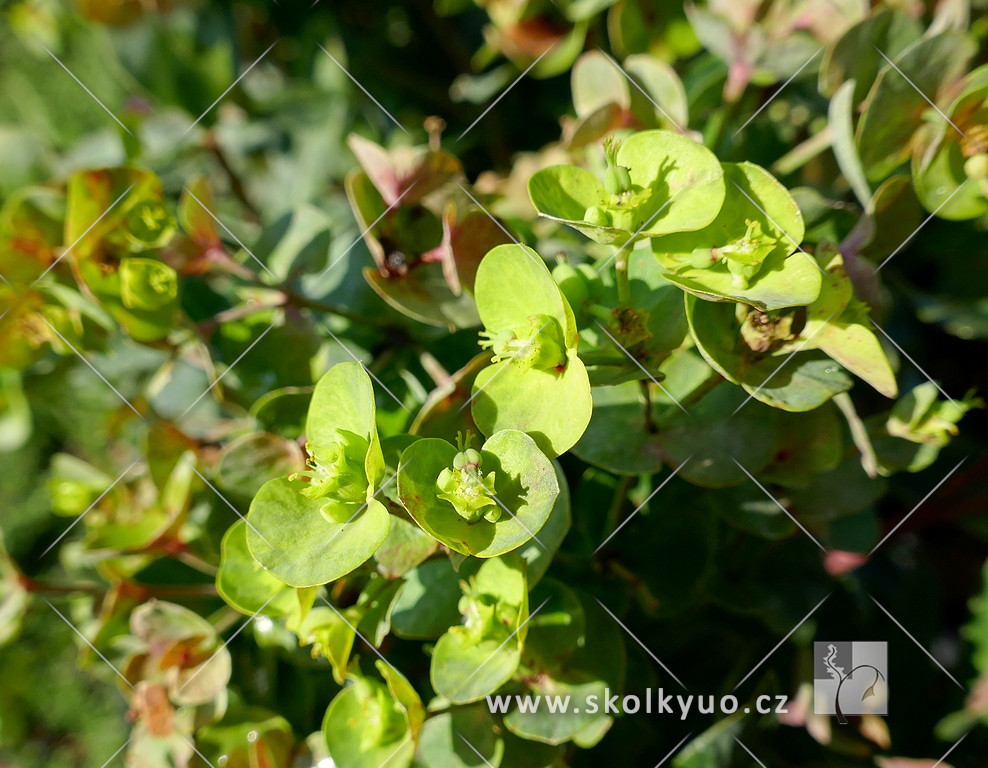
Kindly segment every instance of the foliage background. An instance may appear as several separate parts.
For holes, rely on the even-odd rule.
[[[425,143],[424,117],[440,114],[448,123],[444,144],[462,160],[467,178],[519,168],[518,153],[536,153],[560,138],[560,116],[573,114],[568,66],[547,77],[524,76],[461,141],[454,141],[523,69],[498,55],[479,77],[470,74],[490,16],[474,4],[420,0],[200,3],[168,8],[136,3],[61,3],[5,2],[0,37],[0,198],[30,185],[63,183],[76,170],[134,162],[158,173],[171,211],[189,179],[203,175],[214,189],[218,217],[237,237],[220,234],[231,256],[257,274],[259,268],[235,241],[247,243],[284,286],[284,305],[212,325],[212,317],[270,294],[236,275],[182,275],[181,314],[165,339],[140,344],[114,324],[86,329],[84,353],[98,371],[154,421],[137,425],[112,390],[72,352],[45,348],[25,365],[4,359],[0,524],[5,548],[22,573],[8,573],[0,636],[0,763],[20,767],[102,765],[129,737],[128,703],[106,667],[52,609],[53,605],[107,651],[126,630],[126,610],[105,610],[106,576],[87,555],[82,526],[49,551],[71,520],[52,514],[53,457],[69,452],[114,478],[132,461],[152,462],[173,452],[176,424],[210,478],[227,443],[245,430],[249,407],[273,388],[309,386],[330,364],[350,359],[340,337],[405,405],[381,397],[381,424],[400,433],[433,385],[421,360],[426,349],[453,371],[476,351],[473,330],[449,332],[409,321],[384,305],[360,275],[370,258],[344,193],[343,178],[356,163],[344,140],[353,131],[389,144]],[[870,593],[967,688],[988,671],[988,613],[972,621],[972,598],[985,589],[985,414],[967,414],[960,434],[924,472],[898,474],[848,503],[848,515],[821,527],[840,550],[867,551],[964,457],[963,466],[918,509],[875,559],[843,574],[798,533],[774,540],[729,524],[737,509],[760,498],[752,486],[710,492],[676,480],[644,512],[640,529],[587,567],[585,557],[652,487],[647,479],[629,490],[614,476],[564,457],[573,495],[574,526],[553,566],[553,576],[597,595],[696,690],[721,691],[773,648],[824,594],[834,593],[823,608],[768,660],[756,687],[793,695],[806,676],[807,646],[814,638],[889,639],[895,681],[888,737],[853,731],[820,743],[804,730],[759,717],[744,725],[743,742],[767,765],[870,765],[882,754],[937,760],[961,732],[941,721],[966,706],[973,724],[988,710],[982,699],[970,701],[866,596]],[[811,186],[831,201],[828,225],[845,233],[862,211],[830,151],[778,167],[779,159],[824,129],[829,101],[818,91],[814,65],[800,73],[740,136],[731,135],[789,76],[758,77],[733,101],[720,98],[728,67],[694,39],[680,6],[655,2],[659,14],[646,48],[676,66],[686,84],[691,124],[723,160],[749,160],[773,169],[787,187]],[[988,269],[983,218],[952,222],[933,217],[882,273],[886,328],[923,370],[898,356],[900,390],[924,383],[926,370],[955,398],[986,380]],[[232,641],[233,685],[244,700],[283,715],[299,742],[319,728],[325,708],[338,690],[326,664],[285,649],[253,626]],[[162,550],[126,581],[138,584],[137,601],[155,596],[185,604],[230,633],[238,625],[210,588],[221,534],[236,518],[206,484],[194,480],[187,526],[169,557]],[[676,721],[621,717],[597,747],[559,756],[570,764],[652,765],[689,730]],[[945,10],[897,2],[924,26],[963,5],[963,28],[979,49],[968,69],[984,61],[987,23],[978,4],[944,3]],[[517,192],[502,215],[530,243],[575,250],[579,241],[533,229],[534,212]],[[273,321],[275,326],[187,420],[182,411],[211,381],[204,368],[234,362]],[[984,766],[988,742],[979,727],[950,755],[955,766]],[[661,680],[649,657],[625,635],[629,680]],[[732,742],[682,765],[744,765],[750,759]],[[604,10],[590,15],[585,49],[613,49]],[[323,45],[412,133],[405,136],[318,46]],[[412,676],[424,674],[417,653],[398,640],[387,654]],[[59,65],[51,52],[143,141],[138,146]],[[856,385],[855,402],[865,416],[888,408],[880,396]],[[697,525],[681,530],[666,511],[705,509]],[[230,83],[273,44],[264,61],[227,94]],[[244,510],[250,498],[233,484],[222,488]],[[182,131],[218,99],[197,132]],[[344,251],[343,269],[319,276]],[[822,494],[859,492],[836,484]]]

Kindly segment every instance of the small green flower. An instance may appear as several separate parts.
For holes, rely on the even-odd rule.
[[[312,500],[328,497],[341,502],[359,504],[366,499],[368,483],[363,464],[364,458],[368,450],[367,441],[353,433],[340,431],[345,440],[322,446],[314,445],[310,442],[305,445],[309,456],[307,463],[309,469],[294,474],[291,479],[303,478],[309,481],[309,485],[300,492]]]
[[[982,152],[967,158],[964,163],[964,172],[970,178],[980,181],[988,179],[988,153]]]
[[[758,274],[764,261],[772,252],[778,242],[776,238],[763,232],[760,221],[745,219],[747,230],[742,239],[737,242],[714,248],[700,248],[693,251],[687,264],[690,268],[703,269],[722,261],[727,267],[732,277],[734,287],[747,288],[751,279]]]
[[[491,349],[493,353],[492,362],[497,363],[508,359],[525,370],[533,368],[544,370],[554,370],[566,363],[565,343],[562,329],[556,319],[547,315],[538,315],[530,318],[526,325],[510,329],[503,329],[496,332],[486,331],[481,332],[481,347]]]
[[[500,641],[509,636],[512,628],[516,626],[518,619],[519,607],[508,603],[493,595],[484,593],[478,590],[472,579],[469,584],[464,584],[464,593],[459,600],[458,609],[463,616],[463,624],[451,630],[460,633],[472,642],[479,643],[485,640],[493,640]]]
[[[353,681],[353,686],[362,705],[363,720],[360,741],[361,748],[368,751],[380,744],[389,744],[402,738],[407,730],[407,721],[385,685],[365,678],[355,677]]]
[[[605,189],[609,194],[617,196],[626,194],[632,191],[632,184],[629,168],[618,164],[617,159],[617,153],[620,148],[621,142],[612,136],[606,139],[603,146],[607,169],[605,173]]]
[[[436,481],[437,497],[449,502],[460,516],[471,524],[479,522],[482,518],[493,524],[500,519],[501,512],[494,497],[495,491],[495,472],[483,473],[480,467],[482,459],[478,450],[467,448],[454,455],[452,468],[444,468]]]

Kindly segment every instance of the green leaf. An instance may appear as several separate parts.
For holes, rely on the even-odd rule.
[[[677,412],[660,432],[660,444],[670,463],[676,466],[685,463],[678,475],[690,482],[704,487],[721,488],[750,481],[734,461],[740,461],[753,474],[770,461],[776,449],[778,434],[774,410],[766,408],[756,401],[745,402],[748,396],[728,383],[721,383],[689,410],[689,415]]]
[[[371,678],[355,677],[351,684],[336,696],[327,709],[321,727],[334,763],[341,768],[407,768],[411,763],[415,747],[405,711],[392,695],[387,685]]]
[[[666,62],[650,54],[634,54],[626,58],[624,62],[625,69],[638,83],[645,93],[633,87],[630,89],[633,113],[643,117],[646,125],[675,129],[686,128],[688,121],[688,111],[687,98],[683,84],[675,70]]]
[[[749,342],[738,332],[735,305],[701,301],[687,294],[686,305],[691,332],[699,350],[710,365],[731,381],[742,386],[754,398],[774,407],[789,411],[806,411],[817,407],[838,393],[850,389],[852,382],[840,366],[816,351],[801,350],[792,354],[800,345],[801,333],[789,329],[789,323],[797,323],[798,319],[791,315],[753,321],[766,323],[764,333],[781,333],[783,341],[793,338],[792,345],[780,344],[769,336],[757,337]],[[755,311],[747,313],[745,323],[751,323],[750,317],[763,318]],[[764,348],[753,346],[763,342]]]
[[[447,558],[427,561],[408,572],[392,608],[391,619],[392,627],[396,635],[409,639],[436,639],[461,619],[457,606],[461,594],[459,577]]]
[[[574,108],[578,117],[584,118],[608,104],[615,103],[626,109],[630,106],[630,94],[627,79],[601,51],[586,51],[576,62],[571,71],[571,89]]]
[[[572,519],[569,486],[562,468],[554,460],[553,467],[560,490],[548,518],[538,533],[538,539],[533,539],[518,550],[526,564],[526,570],[529,586],[533,587],[538,583],[549,567],[570,528]]]
[[[426,263],[405,275],[395,273],[385,277],[376,269],[366,268],[363,273],[370,287],[393,308],[412,319],[434,326],[452,329],[473,327],[478,324],[477,311],[472,297],[466,293],[455,295],[449,286],[440,263]]]
[[[371,380],[361,364],[356,362],[343,362],[333,366],[317,383],[310,402],[306,423],[306,435],[308,443],[318,448],[347,442],[347,433],[359,436],[369,446],[364,460],[364,468],[369,485],[369,497],[384,476],[384,461],[376,426],[376,405]]]
[[[251,553],[262,566],[280,580],[296,588],[321,585],[342,577],[368,560],[387,537],[391,518],[386,508],[375,499],[368,500],[364,508],[304,496],[301,491],[307,487],[305,483],[279,478],[265,483],[252,501],[248,515],[247,543]],[[324,514],[323,507],[331,507],[330,514]]]
[[[609,194],[602,183],[590,172],[574,166],[558,165],[543,169],[533,174],[528,183],[529,194],[539,215],[565,223],[601,244],[628,244],[633,239],[701,229],[713,220],[724,198],[723,170],[713,153],[690,139],[669,131],[654,130],[635,133],[623,142],[617,152],[616,160],[619,165],[628,168],[632,187],[626,199]],[[587,220],[588,208],[607,211],[611,224]]]
[[[820,349],[849,371],[859,376],[886,397],[894,398],[898,391],[893,371],[877,337],[868,325],[868,306],[853,296],[853,286],[845,271],[842,256],[836,252],[827,261],[827,252],[822,248],[818,256],[827,275],[817,300],[807,307],[805,325],[799,336],[788,344],[789,348],[803,350]]]
[[[743,717],[741,712],[721,720],[710,727],[690,742],[686,746],[672,761],[672,768],[719,768],[730,765],[732,755],[738,748],[735,739],[741,732],[743,727]]]
[[[475,295],[481,320],[487,330],[494,333],[527,324],[534,315],[555,319],[564,333],[564,341],[568,347],[576,340],[572,312],[544,262],[537,252],[527,246],[509,244],[494,247],[483,259],[478,269],[475,287]]]
[[[573,449],[573,453],[585,461],[618,474],[627,475],[651,474],[656,472],[663,466],[663,457],[657,436],[646,429],[644,418],[645,400],[638,382],[626,382],[615,386],[598,387],[593,390],[594,412],[587,430]]]
[[[845,178],[861,204],[866,205],[873,195],[855,145],[853,120],[855,81],[851,80],[842,84],[832,96],[828,110],[828,124],[833,134],[832,148],[839,167]]]
[[[296,442],[263,432],[258,432],[241,436],[227,444],[221,452],[216,470],[216,484],[225,493],[237,498],[252,498],[264,483],[269,480],[288,475],[304,466],[302,453]]]
[[[497,363],[479,372],[473,383],[472,413],[475,423],[486,436],[504,430],[520,430],[532,436],[540,448],[551,458],[563,453],[577,441],[588,423],[592,409],[589,381],[585,367],[576,354],[577,335],[576,322],[571,309],[541,258],[532,249],[518,245],[497,246],[486,255],[478,270],[475,291],[479,312],[486,329],[484,345],[493,347]]]
[[[50,473],[46,483],[46,490],[51,501],[52,511],[59,515],[72,516],[83,514],[113,484],[114,478],[88,463],[68,453],[56,453],[51,460]],[[20,386],[20,378],[15,372],[3,371],[0,375],[0,382],[10,385]],[[4,424],[8,420],[4,417],[0,424]],[[6,398],[14,399],[4,391]]]
[[[310,645],[313,658],[321,656],[327,659],[332,667],[334,679],[341,685],[346,678],[348,665],[356,637],[353,625],[356,620],[352,615],[348,618],[341,612],[327,606],[320,605],[312,608],[296,628],[289,623],[289,628],[296,632],[301,646]]]
[[[808,304],[819,292],[821,276],[811,257],[801,252],[795,253],[804,235],[804,225],[799,208],[786,189],[765,170],[751,163],[723,164],[727,191],[723,206],[714,221],[700,232],[669,235],[652,239],[652,251],[668,271],[666,279],[703,298],[724,301],[740,301],[767,309]]]
[[[589,378],[585,367],[575,352],[567,352],[566,368],[562,373],[535,370],[523,371],[508,361],[486,368],[478,374],[474,386],[474,398],[471,404],[474,421],[484,434],[493,434],[503,430],[519,430],[529,434],[544,453],[551,458],[561,455],[579,440],[589,422],[592,410],[592,401]]]
[[[436,714],[428,719],[421,731],[414,764],[418,768],[434,768],[438,766],[445,768],[497,768],[501,765],[504,752],[504,741],[496,731],[494,719],[483,704],[455,707],[448,711]]]
[[[901,11],[882,7],[870,16],[858,22],[830,45],[825,52],[821,63],[819,77],[819,90],[826,96],[834,98],[839,87],[850,81],[856,82],[849,92],[850,104],[855,105],[860,103],[886,63],[877,50],[894,59],[911,43],[920,37],[923,31],[920,21]]]
[[[890,174],[909,157],[913,135],[922,123],[923,115],[930,107],[927,99],[936,103],[940,94],[947,89],[963,74],[965,66],[976,50],[975,44],[968,36],[953,32],[946,32],[918,40],[893,59],[895,66],[885,65],[870,91],[866,102],[867,106],[857,128],[856,139],[859,153],[869,179],[879,180]]]
[[[480,470],[484,475],[494,473],[494,503],[491,508],[503,513],[495,523],[481,517],[472,524],[454,508],[453,504],[439,496],[438,480],[443,472],[453,467],[458,450],[446,441],[436,438],[424,438],[415,442],[403,453],[398,478],[398,493],[403,505],[423,529],[454,551],[487,558],[509,552],[536,537],[549,516],[560,490],[552,464],[529,436],[516,430],[501,430],[488,439],[480,450],[481,461]]]
[[[578,612],[566,590],[556,597],[555,624],[548,625],[544,622],[540,630],[531,629],[532,640],[537,645],[551,635],[568,634],[571,640],[583,633],[584,639],[571,654],[542,653],[540,658],[526,659],[529,694],[543,696],[543,703],[538,712],[525,713],[514,707],[504,719],[506,727],[517,736],[552,745],[586,736],[590,746],[606,732],[612,717],[603,711],[604,693],[607,688],[614,694],[623,688],[626,660],[625,649],[618,624],[594,602],[581,594],[578,598],[583,610]],[[544,703],[544,696],[571,696],[570,708],[565,714],[549,712]],[[591,695],[596,696],[596,712],[587,700]],[[558,625],[563,620],[570,620],[569,627]],[[541,612],[533,618],[533,622],[542,616]],[[550,601],[545,610],[554,604]]]
[[[221,557],[216,579],[217,592],[230,606],[247,615],[253,615],[265,606],[265,615],[273,616],[282,615],[290,611],[294,603],[294,592],[283,583],[263,569],[252,556],[247,546],[247,523],[239,520],[226,531],[221,544]]]
[[[391,610],[398,592],[402,585],[400,580],[391,580],[373,573],[358,597],[354,612],[360,615],[357,630],[376,647],[380,647],[390,632],[391,628],[390,620]]]
[[[430,671],[432,684],[437,693],[454,703],[469,703],[480,699],[496,690],[511,678],[518,666],[525,637],[525,625],[528,615],[528,594],[523,562],[517,556],[488,559],[470,580],[459,606],[466,620],[463,625],[453,627],[439,639],[434,649]]]
[[[417,567],[438,549],[438,542],[418,526],[400,517],[392,517],[387,537],[375,553],[374,558],[380,573],[388,579],[397,579]]]
[[[912,174],[917,195],[924,208],[946,220],[963,220],[975,218],[988,212],[987,182],[977,166],[980,161],[973,159],[982,156],[978,143],[961,136],[953,126],[945,124],[941,126],[926,126],[919,132],[912,160]],[[971,85],[957,99],[947,113],[960,131],[978,133],[988,121],[988,108],[984,105],[988,94],[988,85]],[[978,172],[973,176],[968,173],[969,168]],[[978,81],[972,73],[969,80]]]

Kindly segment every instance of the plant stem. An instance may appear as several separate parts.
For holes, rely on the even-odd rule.
[[[419,361],[423,368],[433,381],[437,387],[445,387],[451,385],[453,381],[452,377],[442,364],[424,347],[419,347]]]
[[[605,529],[608,535],[615,530],[620,523],[619,517],[627,497],[628,492],[631,487],[633,480],[633,476],[623,476],[620,480],[615,492],[612,503],[607,513],[606,524]]]
[[[818,155],[830,148],[833,138],[833,131],[829,125],[822,130],[814,134],[773,163],[770,170],[777,175],[787,175],[797,170]]]
[[[240,177],[230,164],[215,135],[211,132],[206,134],[204,145],[216,159],[229,178],[231,191],[244,207],[248,218],[256,223],[261,221],[260,213],[247,196],[245,187]]]
[[[878,475],[878,460],[866,428],[857,413],[852,400],[846,391],[833,396],[833,401],[845,417],[854,443],[860,452],[862,466],[869,477],[875,479]]]
[[[659,431],[653,416],[652,409],[651,393],[649,386],[649,381],[644,379],[639,381],[640,388],[643,396],[644,404],[644,422],[646,434],[655,434]]]
[[[630,282],[628,272],[628,254],[623,245],[618,252],[615,259],[615,266],[617,281],[617,291],[619,304],[630,307],[631,305],[631,295]]]
[[[681,401],[681,405],[687,410],[698,403],[720,383],[724,380],[723,376],[717,371],[712,371],[710,376],[704,382],[685,398]]]
[[[150,596],[168,598],[212,598],[218,595],[214,584],[161,585],[133,583],[133,586],[145,592]],[[67,584],[54,584],[23,577],[20,582],[28,592],[35,593],[64,594],[73,594],[82,593],[94,595],[102,595],[109,589],[106,585],[91,583]]]
[[[295,293],[287,288],[278,288],[285,296],[285,303],[300,308],[304,308],[329,314],[334,314],[362,324],[385,327],[390,324],[388,320],[378,317],[372,317],[353,312],[335,304],[313,300]]]

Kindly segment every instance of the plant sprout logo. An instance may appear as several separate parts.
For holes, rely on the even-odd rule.
[[[888,706],[887,663],[887,642],[814,642],[814,712],[818,714],[836,715],[840,724],[847,724],[846,715],[886,715]]]

